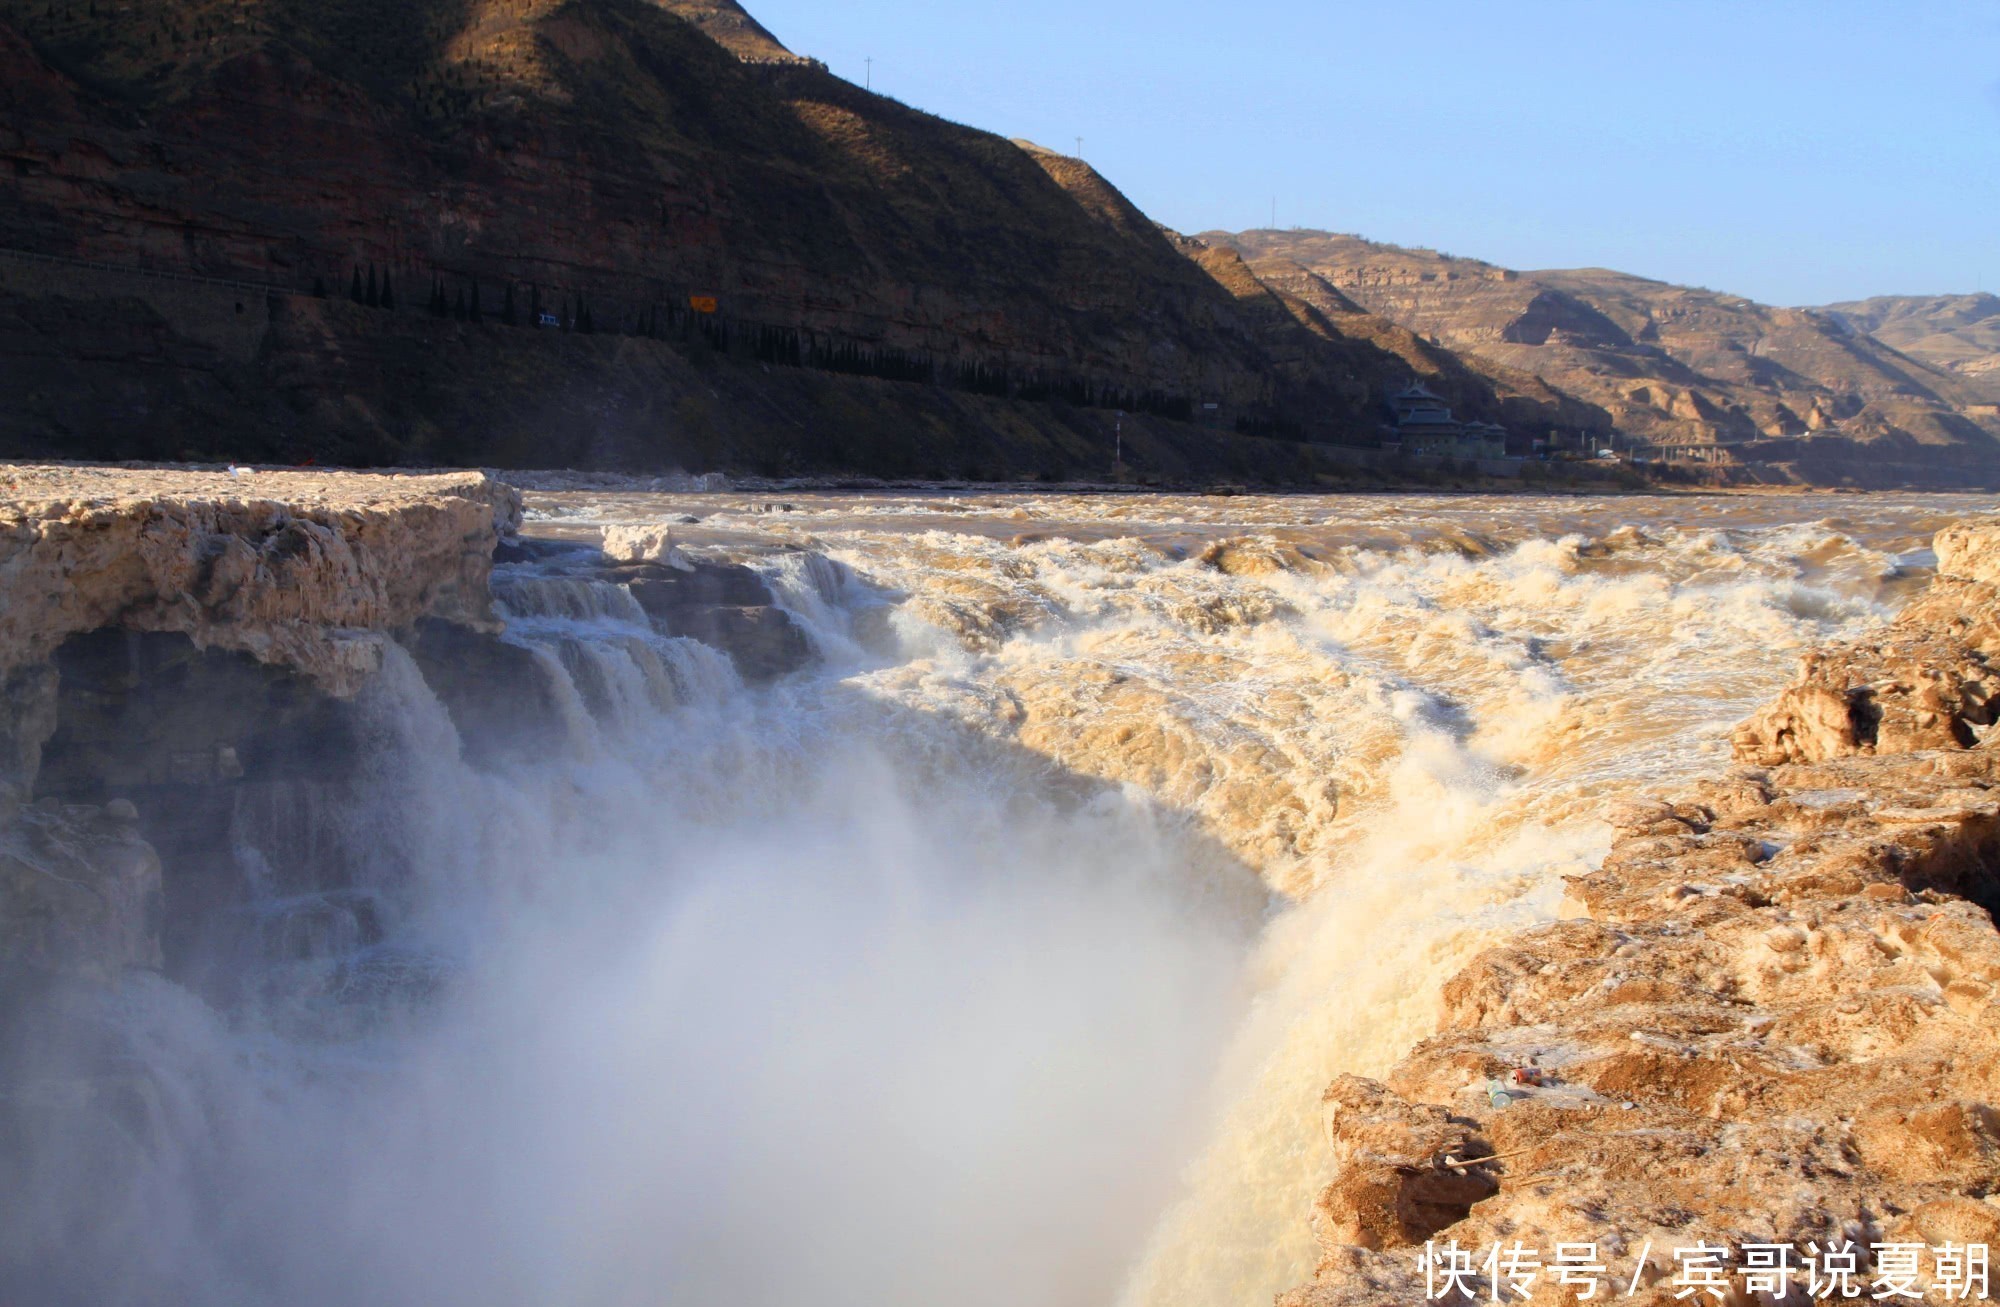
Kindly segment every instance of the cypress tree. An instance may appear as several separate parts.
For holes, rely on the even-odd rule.
[[[442,278],[434,275],[433,286],[428,305],[430,313],[435,317],[442,318],[448,316],[448,306]]]
[[[468,316],[466,296],[463,286],[458,289],[453,311],[453,316],[460,321],[465,321]]]
[[[370,264],[366,286],[365,302],[368,307],[380,307],[380,293],[374,266]]]
[[[385,269],[382,280],[381,307],[388,310],[394,310],[396,306],[394,293],[389,274]]]
[[[483,320],[481,305],[481,295],[478,283],[475,279],[471,285],[469,309],[469,320],[475,324],[480,324]]]
[[[574,321],[574,316],[572,312],[570,297],[565,294],[562,314],[560,319],[561,327],[565,332],[573,329]]]
[[[365,298],[360,270],[357,266],[353,271],[350,292],[350,297],[355,304],[365,304]]]
[[[530,325],[539,327],[541,323],[541,298],[538,286],[531,286],[531,294],[529,315],[530,319]]]
[[[593,320],[587,303],[579,295],[578,330],[584,334],[592,334],[594,330]]]
[[[510,280],[506,285],[503,304],[502,317],[504,324],[511,326],[516,324],[515,294],[513,285]]]
[[[312,292],[315,298],[323,299],[327,298],[327,288],[323,277],[315,275]]]

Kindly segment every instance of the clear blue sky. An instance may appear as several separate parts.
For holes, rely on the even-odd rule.
[[[781,41],[859,83],[872,56],[875,89],[957,121],[1071,151],[1076,147],[1153,217],[1183,231],[1268,226],[1274,198],[1279,226],[1320,227],[1527,268],[1599,265],[1795,305],[1882,294],[2000,289],[2000,0],[1240,0],[1224,5],[1171,0],[1022,0],[985,4],[892,0],[744,0]]]

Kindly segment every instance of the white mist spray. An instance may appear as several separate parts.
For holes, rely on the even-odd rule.
[[[1198,561],[1215,503],[1011,501],[963,531],[880,526],[850,509],[814,526],[835,558],[775,553],[763,565],[831,664],[772,690],[746,691],[713,651],[653,635],[619,597],[589,586],[515,587],[515,632],[564,691],[567,745],[497,775],[466,767],[444,710],[409,660],[396,654],[360,704],[376,763],[312,815],[355,859],[386,935],[361,947],[335,928],[226,1018],[157,977],[77,1006],[130,1061],[116,1076],[75,1049],[46,1063],[27,1174],[0,1199],[0,1260],[20,1301],[54,1304],[525,1307],[678,1303],[1194,1307],[1266,1300],[1310,1265],[1309,1205],[1322,1176],[1316,1098],[1339,1070],[1381,1071],[1432,1022],[1436,984],[1495,931],[1552,910],[1561,874],[1586,869],[1602,846],[1605,799],[1714,764],[1724,726],[1784,676],[1792,647],[1876,621],[1887,554],[1920,538],[1926,509],[1883,509],[1881,522],[1768,530],[1773,508],[1647,506],[1646,536],[1610,532],[1627,508],[1374,500],[1333,511],[1329,501],[1230,502],[1228,514],[1269,513],[1262,564],[1228,572]],[[279,814],[244,811],[233,851],[246,873],[283,881]],[[1021,522],[1091,517],[1068,537],[1004,543]],[[1274,916],[1267,883],[1295,896]]]

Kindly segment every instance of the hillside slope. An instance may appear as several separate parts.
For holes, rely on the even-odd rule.
[[[1404,249],[1331,233],[1256,231],[1204,237],[1240,250],[1260,277],[1277,284],[1315,278],[1343,298],[1485,366],[1533,376],[1567,397],[1603,410],[1620,430],[1641,441],[1670,446],[1733,444],[1747,459],[1865,461],[1956,467],[2000,465],[2000,420],[1968,381],[1901,354],[1834,313],[1768,307],[1734,296],[1596,269],[1523,272],[1425,250]]]
[[[161,21],[5,0],[0,13],[26,40],[0,35],[0,72],[13,88],[0,242],[13,248],[159,266],[293,287],[346,286],[356,267],[380,269],[403,283],[406,301],[437,277],[496,296],[506,284],[590,300],[600,321],[712,294],[730,317],[814,329],[891,347],[965,352],[1135,384],[1239,377],[1255,359],[1222,298],[1152,228],[1109,221],[1083,206],[1011,143],[874,98],[807,64],[745,65],[701,30],[731,33],[718,4],[699,5],[700,28],[645,0],[251,0],[244,4],[172,3]],[[760,46],[753,26],[736,43]]]
[[[1820,312],[1835,316],[1905,354],[1938,369],[1954,373],[1992,402],[2000,402],[2000,297],[1984,292],[1970,295],[1918,296],[1889,296],[1825,306]]]
[[[789,51],[730,0],[169,0],[145,10],[46,0],[0,0],[0,264],[26,253],[225,279],[273,298],[234,311],[284,328],[235,341],[231,377],[202,352],[231,331],[178,313],[154,285],[83,289],[43,265],[31,276],[0,272],[0,376],[34,390],[51,368],[117,359],[127,421],[149,431],[187,388],[252,392],[260,440],[274,421],[305,448],[340,453],[476,446],[480,437],[413,360],[373,347],[366,324],[290,301],[357,294],[400,319],[383,340],[419,337],[426,307],[494,329],[547,314],[562,326],[695,345],[762,368],[791,363],[975,391],[1209,421],[1213,426],[1370,444],[1382,434],[1383,398],[1421,370],[1404,350],[1249,306],[1082,162],[945,121],[852,86]],[[14,414],[15,451],[111,453],[96,418],[36,423]],[[504,397],[501,415],[547,411],[541,396],[519,394],[518,343],[464,360],[477,387]],[[1501,399],[1471,372],[1461,383],[1467,411],[1496,411]],[[628,386],[595,407],[628,411],[647,397]],[[620,430],[621,448],[643,447],[644,432]],[[395,308],[375,304],[378,278]]]

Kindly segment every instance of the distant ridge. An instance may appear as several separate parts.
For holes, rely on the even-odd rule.
[[[1915,331],[1916,310],[1884,308],[1876,315],[1770,307],[1745,298],[1602,269],[1522,271],[1429,250],[1411,249],[1329,232],[1255,231],[1204,237],[1240,250],[1260,277],[1279,285],[1312,276],[1348,300],[1472,360],[1533,375],[1565,395],[1604,410],[1621,432],[1659,447],[1725,447],[1738,459],[1785,462],[1832,459],[2000,466],[2000,418],[1971,378],[1922,358],[1868,333],[1893,320]],[[1969,333],[1990,328],[1972,305],[1953,345],[1976,355]]]
[[[1912,357],[1962,377],[1987,399],[2000,404],[2000,296],[1982,292],[1971,294],[1927,296],[1887,296],[1825,306],[1821,311],[1835,315]]]

